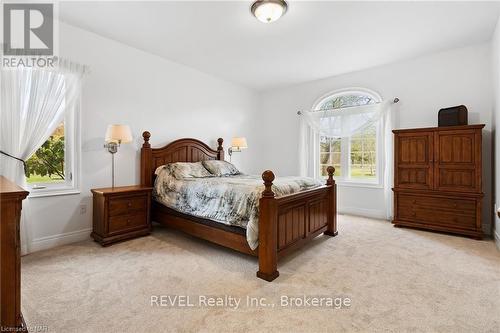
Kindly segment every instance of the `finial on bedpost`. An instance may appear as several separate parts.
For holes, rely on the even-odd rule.
[[[272,190],[272,183],[275,178],[275,177],[274,173],[270,170],[265,170],[262,175],[262,179],[264,180],[265,189],[262,194],[262,197],[273,198],[275,195],[273,191]]]
[[[218,160],[224,160],[224,153],[223,142],[223,138],[218,138],[217,143],[218,141],[217,153],[218,151]]]
[[[327,168],[328,178],[326,184],[327,185],[331,185],[335,184],[335,182],[333,178],[334,172],[335,172],[335,168],[332,166],[328,166]]]
[[[144,140],[143,146],[142,147],[146,148],[150,148],[149,140],[151,135],[150,132],[146,131],[144,131],[142,135]]]

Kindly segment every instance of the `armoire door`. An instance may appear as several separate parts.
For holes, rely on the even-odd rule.
[[[413,189],[422,189],[429,190],[433,188],[433,132],[424,132],[417,131],[409,133],[397,133],[395,139],[395,187]]]
[[[481,130],[469,129],[471,130],[444,130],[435,132],[435,189],[443,191],[474,192],[482,192],[481,177]]]

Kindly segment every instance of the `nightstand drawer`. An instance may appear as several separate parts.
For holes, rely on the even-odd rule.
[[[143,195],[141,196],[135,196],[119,198],[111,198],[109,201],[109,213],[108,213],[110,217],[128,214],[132,214],[137,211],[144,211],[147,209],[148,201],[148,195]]]
[[[109,222],[108,230],[109,234],[113,234],[123,232],[128,230],[147,226],[148,223],[147,218],[147,214],[143,212],[132,215],[125,215],[110,217]]]

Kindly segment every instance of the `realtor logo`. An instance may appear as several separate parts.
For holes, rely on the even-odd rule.
[[[25,56],[29,55],[44,56],[51,56],[54,52],[54,8],[53,4],[47,3],[9,3],[3,5],[3,9],[4,55],[9,56]]]

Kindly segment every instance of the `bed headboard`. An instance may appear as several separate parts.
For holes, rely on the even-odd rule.
[[[150,132],[146,131],[142,134],[144,141],[141,151],[141,171],[140,175],[141,181],[141,185],[146,186],[153,186],[155,176],[154,173],[157,167],[168,163],[179,162],[195,162],[214,159],[219,160],[224,160],[223,138],[217,139],[218,145],[216,150],[211,149],[208,145],[196,139],[188,138],[179,139],[170,143],[163,147],[159,148],[151,148],[149,141],[151,136]]]

